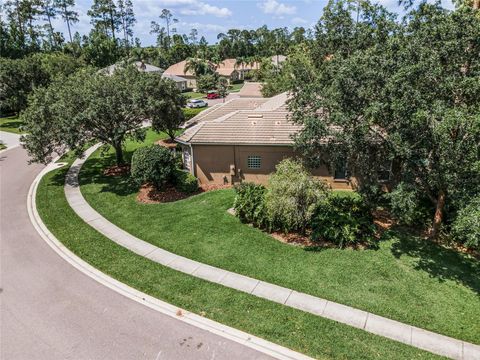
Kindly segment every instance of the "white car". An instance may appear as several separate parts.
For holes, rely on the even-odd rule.
[[[191,99],[193,100],[189,100],[187,104],[187,107],[192,108],[198,108],[207,107],[208,105],[208,103],[203,100],[199,99]]]

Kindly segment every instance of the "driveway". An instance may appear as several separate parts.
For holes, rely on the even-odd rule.
[[[28,165],[26,151],[18,147],[0,154],[0,185],[1,291],[0,358],[12,360],[19,359],[214,359],[267,359],[268,357],[251,349],[152,310],[105,287],[75,269],[56,254],[36,232],[30,222],[27,211],[27,195],[30,185],[43,166],[37,165]]]

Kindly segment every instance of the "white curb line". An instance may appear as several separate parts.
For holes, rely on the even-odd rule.
[[[28,213],[31,221],[34,227],[39,234],[52,249],[62,258],[78,270],[107,287],[128,298],[144,305],[163,314],[170,316],[176,319],[236,342],[278,359],[285,360],[307,360],[312,358],[289,349],[241,331],[224,325],[187,311],[148,295],[124,284],[108,276],[95,268],[77,256],[67,248],[50,232],[41,219],[36,208],[36,192],[41,179],[47,173],[65,165],[65,163],[55,163],[55,160],[38,174],[31,186],[28,193],[27,204]]]

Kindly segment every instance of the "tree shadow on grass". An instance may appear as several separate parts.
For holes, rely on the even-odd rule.
[[[108,154],[100,158],[94,158],[87,160],[80,172],[79,181],[81,185],[91,184],[92,183],[102,185],[100,192],[109,192],[121,196],[127,196],[138,192],[138,188],[130,179],[129,175],[115,176],[110,176],[104,175],[104,169],[116,163],[114,155]]]
[[[427,272],[433,278],[438,279],[439,282],[444,282],[450,280],[467,287],[480,296],[480,262],[473,258],[456,250],[443,247],[430,241],[408,233],[403,229],[396,228],[385,234],[385,238],[390,238],[393,242],[391,249],[392,254],[397,258],[406,255],[415,258],[414,269]]]
[[[24,123],[20,121],[8,121],[0,125],[0,130],[11,128],[21,129],[19,128],[24,125]]]

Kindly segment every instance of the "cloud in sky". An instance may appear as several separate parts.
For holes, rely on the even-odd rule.
[[[283,3],[281,3],[275,0],[265,0],[265,1],[258,3],[257,6],[261,9],[262,9],[265,14],[269,14],[277,16],[290,15],[292,15],[296,13],[296,6],[291,5],[287,5]]]

